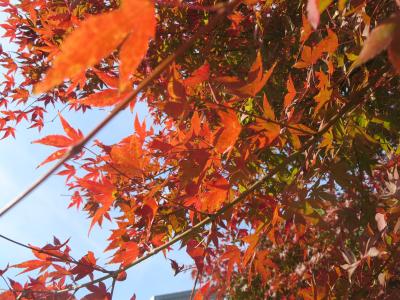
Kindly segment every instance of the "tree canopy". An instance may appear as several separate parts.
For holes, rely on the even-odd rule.
[[[8,281],[9,290],[0,294],[0,299],[76,299],[75,292],[85,290],[84,299],[111,299],[119,280],[129,280],[125,271],[162,251],[166,256],[174,244],[180,245],[192,257],[197,287],[195,299],[205,299],[211,294],[232,299],[360,299],[371,298],[396,299],[400,285],[400,192],[399,165],[400,97],[400,17],[398,0],[230,0],[89,0],[0,0],[0,8],[9,15],[1,25],[7,38],[18,47],[16,52],[0,51],[0,62],[4,77],[0,91],[0,129],[4,143],[15,135],[16,126],[27,123],[33,131],[43,129],[50,106],[79,113],[111,106],[111,111],[91,132],[83,132],[67,121],[60,112],[58,117],[65,132],[45,136],[33,142],[56,148],[39,166],[52,165],[46,174],[0,211],[1,218],[20,201],[29,201],[28,194],[53,174],[63,176],[72,195],[70,205],[87,214],[90,221],[88,231],[109,221],[112,227],[105,251],[111,255],[110,266],[99,266],[93,251],[75,259],[67,241],[54,240],[51,244],[30,247],[33,259],[0,270],[0,275],[5,277],[9,268],[17,268],[30,275],[26,283],[15,277]],[[98,139],[90,142],[120,111],[133,108],[139,100],[147,104],[152,122],[147,124],[134,117],[132,134],[109,146]],[[171,260],[171,266],[177,274],[184,271],[179,262]],[[111,287],[103,282],[112,278]]]

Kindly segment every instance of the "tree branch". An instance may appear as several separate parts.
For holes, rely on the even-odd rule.
[[[194,284],[191,292],[190,299],[191,300],[193,300],[196,292],[196,288],[199,278],[200,274],[198,270],[197,271],[197,272]]]
[[[30,246],[17,241],[10,238],[1,234],[0,233],[0,238],[10,242],[14,244],[28,249],[32,251],[36,251],[36,252],[45,254],[59,259],[64,262],[68,262],[77,265],[88,266],[71,257],[64,257],[60,255],[41,249]],[[96,265],[92,267],[94,268],[93,269],[100,272],[110,274],[114,272],[110,271],[109,271],[97,265]]]
[[[233,0],[216,11],[216,16],[205,26],[201,28],[188,40],[183,44],[172,54],[165,59],[153,70],[149,76],[145,79],[111,111],[111,113],[105,118],[84,138],[78,143],[70,148],[64,156],[51,168],[41,177],[17,197],[0,209],[0,217],[3,216],[42,184],[67,161],[79,153],[88,142],[94,137],[115,117],[142,91],[146,88],[165,70],[179,57],[185,53],[198,39],[203,37],[217,26],[223,19],[225,17],[231,13],[234,9],[242,0]]]
[[[334,116],[306,143],[297,151],[287,157],[274,169],[257,181],[253,183],[250,187],[239,195],[236,199],[220,209],[213,215],[205,218],[197,224],[176,236],[166,243],[150,251],[145,255],[139,258],[130,264],[114,272],[117,274],[123,271],[125,271],[146,260],[189,236],[206,225],[212,222],[217,218],[241,202],[255,190],[262,186],[262,184],[273,177],[290,164],[295,158],[309,147],[311,146],[339,120],[343,116],[352,109],[356,107],[364,101],[365,97],[359,97],[359,98],[344,105],[340,111]],[[95,284],[116,276],[115,274],[110,274],[80,285],[75,288],[83,288],[93,284]],[[57,293],[63,293],[75,289],[74,288],[57,291]]]

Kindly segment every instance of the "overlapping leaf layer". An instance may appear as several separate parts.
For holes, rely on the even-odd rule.
[[[400,64],[400,20],[397,0],[286,1],[276,0],[241,1],[227,17],[222,14],[229,1],[206,0],[180,1],[156,0],[90,1],[0,0],[0,6],[9,16],[2,26],[6,36],[18,46],[16,54],[0,50],[0,63],[5,71],[0,94],[0,130],[4,139],[15,136],[15,127],[22,122],[40,130],[44,127],[48,108],[54,105],[61,110],[67,108],[81,115],[85,110],[116,106],[167,57],[215,18],[222,18],[221,22],[172,63],[131,102],[131,109],[138,100],[146,102],[152,122],[148,124],[136,117],[132,117],[132,134],[111,146],[99,141],[80,150],[58,174],[66,177],[66,185],[72,192],[71,205],[87,213],[90,220],[87,231],[108,221],[113,227],[106,250],[119,271],[111,272],[97,265],[94,252],[75,260],[68,245],[57,240],[41,248],[31,247],[35,258],[13,266],[32,277],[24,284],[10,279],[10,290],[0,295],[0,299],[73,299],[75,290],[85,287],[88,294],[83,299],[111,299],[116,281],[126,279],[125,270],[153,251],[163,250],[168,258],[169,242],[187,231],[179,241],[193,259],[193,272],[201,284],[195,299],[205,298],[211,293],[236,299],[360,299],[381,297],[393,300],[399,288],[400,182],[398,173],[400,126],[399,78]],[[34,142],[57,148],[41,165],[57,160],[82,141],[85,134],[71,125],[59,114],[65,133],[45,136]],[[114,279],[111,289],[95,277],[96,271]],[[188,268],[171,259],[171,265],[177,274]],[[207,224],[200,229],[193,227],[205,220]],[[266,180],[252,185],[266,175]]]

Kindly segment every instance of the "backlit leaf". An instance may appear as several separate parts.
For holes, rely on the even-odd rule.
[[[320,21],[320,17],[319,4],[318,6],[319,0],[308,0],[307,5],[307,13],[308,19],[310,23],[314,29],[317,29],[318,26]]]
[[[398,26],[398,18],[392,18],[374,28],[364,43],[363,47],[357,59],[353,63],[350,69],[350,71],[358,67],[367,62],[371,59],[375,57],[380,53],[388,48],[392,41],[394,36],[395,31]]]
[[[121,93],[120,91],[112,89],[108,89],[100,92],[95,93],[89,96],[79,100],[76,102],[78,103],[94,107],[104,107],[111,106],[117,104],[123,100],[124,100],[128,93]]]
[[[61,53],[54,60],[51,68],[47,74],[45,80],[36,85],[35,90],[36,93],[44,92],[63,82],[66,78],[73,78],[80,74],[84,70],[93,66],[113,51],[128,37],[127,44],[123,46],[121,58],[121,70],[120,87],[124,88],[127,84],[127,78],[131,72],[134,72],[146,51],[148,41],[154,34],[155,23],[154,10],[152,2],[147,0],[124,0],[120,9],[110,12],[95,16],[90,16],[75,30],[66,38],[61,47]],[[90,43],[86,42],[90,39]]]
[[[291,76],[289,74],[289,78],[287,82],[287,86],[288,92],[285,96],[284,101],[284,108],[287,109],[292,103],[296,96],[296,92],[297,93]]]
[[[231,110],[227,112],[220,112],[219,115],[221,119],[221,126],[220,130],[216,133],[215,146],[216,150],[220,153],[224,153],[231,150],[235,143],[238,138],[241,131],[241,125],[235,113]]]

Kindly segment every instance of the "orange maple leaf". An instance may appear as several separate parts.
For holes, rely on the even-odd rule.
[[[116,254],[115,252],[113,259],[109,262],[112,263],[122,263],[122,266],[126,266],[130,264],[134,261],[136,260],[139,255],[140,251],[139,250],[138,244],[134,242],[125,242],[118,252]]]
[[[156,23],[154,12],[154,5],[152,1],[146,0],[125,0],[119,9],[99,15],[88,17],[81,25],[67,37],[61,46],[61,53],[54,59],[52,67],[48,72],[46,78],[35,86],[35,93],[45,92],[57,85],[67,78],[74,78],[86,69],[94,66],[101,59],[105,57],[122,44],[120,52],[120,89],[124,90],[129,83],[129,77],[131,73],[135,71],[141,60],[147,51],[148,40],[154,36]]]
[[[98,223],[101,227],[102,221],[104,216],[108,217],[108,213],[115,199],[115,188],[114,184],[107,179],[105,179],[101,182],[97,182],[88,180],[81,179],[78,184],[83,187],[89,191],[92,197],[97,203],[101,205],[95,212],[92,218],[91,225],[90,223],[89,234],[95,224]]]
[[[40,167],[47,163],[55,160],[60,158],[67,152],[68,148],[78,143],[83,137],[82,131],[74,129],[59,113],[59,117],[62,124],[64,130],[67,136],[59,135],[49,135],[41,139],[33,141],[32,143],[36,143],[56,147],[61,149],[53,153],[48,157],[41,163],[37,166]]]
[[[255,123],[250,127],[253,129],[262,133],[262,137],[260,140],[260,147],[264,147],[271,144],[279,137],[281,128],[279,124],[260,119],[257,119]],[[275,114],[272,108],[267,99],[266,95],[264,95],[263,104],[264,117],[272,121],[276,121]]]
[[[271,68],[264,73],[263,68],[261,52],[258,52],[256,59],[252,65],[248,73],[247,80],[242,79],[237,77],[227,76],[223,76],[215,79],[217,81],[222,83],[235,94],[242,97],[252,97],[256,96],[259,91],[263,88],[271,76],[275,67],[277,63],[274,63]]]
[[[236,115],[233,111],[226,112],[218,112],[221,119],[221,124],[222,124],[221,128],[217,131],[215,141],[215,146],[216,150],[220,153],[224,153],[231,150],[236,142],[238,138],[241,131],[241,125]]]
[[[86,97],[78,100],[74,100],[73,102],[94,107],[102,107],[111,106],[116,104],[122,101],[128,94],[128,92],[120,92],[119,90],[115,89],[108,89],[97,92]]]

